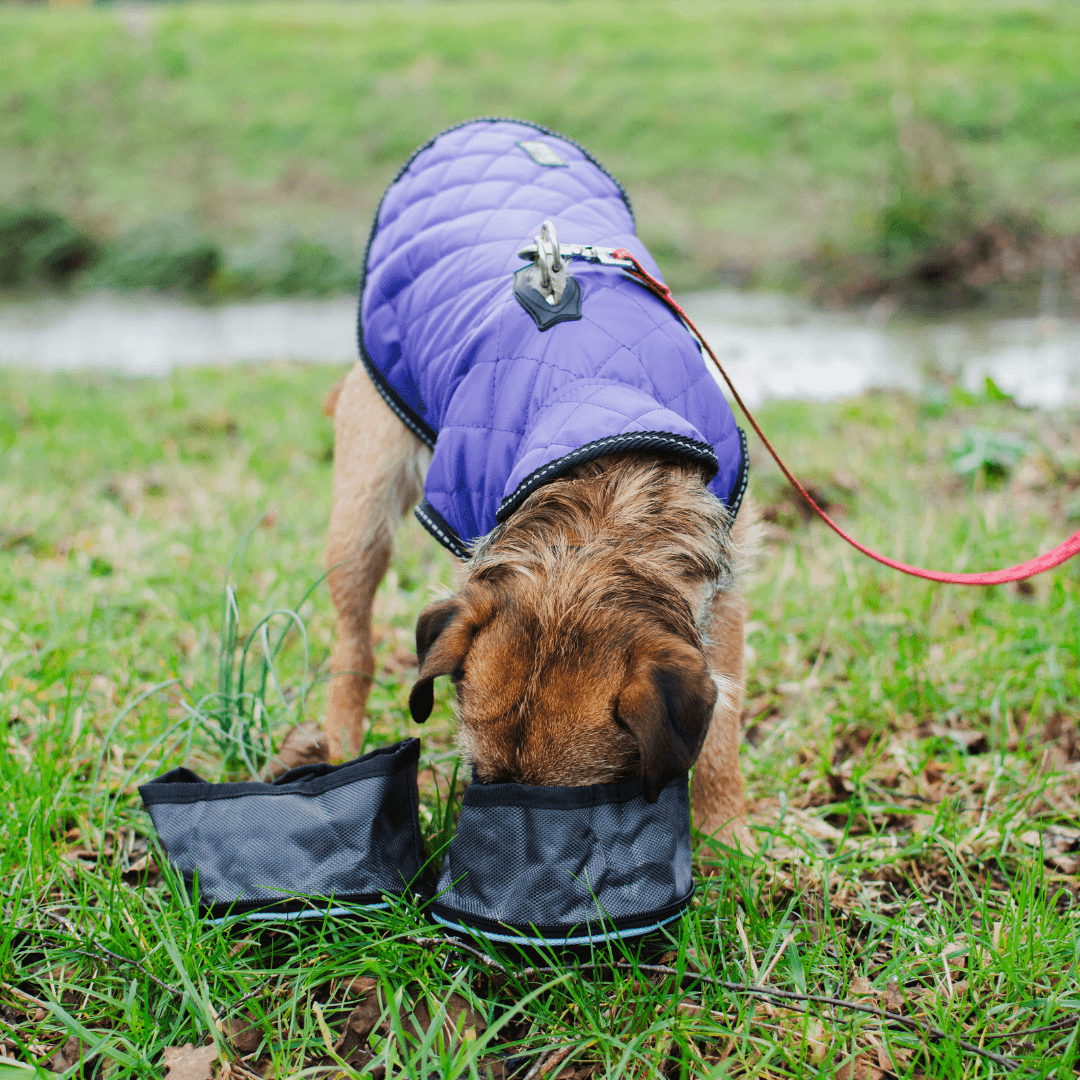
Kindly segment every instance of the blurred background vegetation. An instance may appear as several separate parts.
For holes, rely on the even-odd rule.
[[[582,141],[627,185],[638,211],[639,229],[675,287],[788,287],[836,304],[894,298],[959,305],[1022,298],[1048,283],[1076,302],[1080,264],[1080,6],[1070,0],[799,0],[607,0],[333,3],[281,2],[109,4],[93,6],[0,5],[0,289],[101,286],[173,289],[209,299],[261,294],[335,294],[354,289],[368,224],[383,190],[409,152],[433,134],[468,117],[495,114],[530,118]]]

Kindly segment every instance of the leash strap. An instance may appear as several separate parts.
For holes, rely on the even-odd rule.
[[[845,541],[871,559],[909,575],[941,583],[988,586],[1026,579],[1060,565],[1080,551],[1080,530],[1054,549],[1024,563],[1004,569],[980,573],[949,573],[923,569],[889,558],[858,542],[831,519],[790,471],[756,421],[706,340],[671,294],[667,286],[651,276],[631,253],[624,249],[600,253],[600,249],[588,248],[570,252],[570,256],[618,266],[656,296],[677,315],[697,339],[720,373],[744,415],[786,478],[818,516]]]

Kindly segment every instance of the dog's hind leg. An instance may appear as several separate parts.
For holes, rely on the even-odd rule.
[[[371,620],[374,596],[391,560],[394,533],[404,514],[419,501],[431,453],[385,403],[359,362],[335,390],[336,400],[328,399],[328,410],[332,405],[335,425],[333,499],[326,558],[330,594],[338,615],[332,661],[326,728],[332,759],[358,753],[365,729],[364,713],[375,670]]]
[[[693,813],[695,826],[721,843],[752,850],[755,846],[746,824],[743,783],[739,760],[741,733],[741,716],[745,686],[744,629],[746,610],[745,601],[738,586],[717,592],[714,600],[710,634],[709,661],[712,671],[721,677],[722,691],[717,702],[706,738],[695,768],[692,792]],[[744,507],[744,514],[733,527],[733,539],[737,553],[745,549],[747,526],[753,510]]]

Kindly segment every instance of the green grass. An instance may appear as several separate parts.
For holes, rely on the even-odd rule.
[[[337,371],[287,366],[183,372],[159,381],[0,373],[0,903],[0,1037],[8,1057],[43,1066],[74,1035],[89,1062],[71,1075],[160,1077],[163,1048],[213,1039],[234,1058],[220,1026],[239,1019],[257,1035],[227,1076],[291,1076],[324,1062],[357,1000],[347,989],[357,975],[378,979],[390,1026],[369,1039],[374,1059],[411,1076],[521,1076],[545,1049],[573,1048],[550,1076],[665,1077],[991,1077],[1005,1068],[959,1049],[954,1036],[1022,1062],[1021,1076],[1074,1076],[1080,1015],[1076,828],[1080,822],[1080,564],[1033,579],[1031,589],[964,590],[918,583],[869,564],[802,516],[756,450],[753,482],[768,519],[750,597],[750,672],[743,760],[760,852],[699,862],[699,898],[666,957],[681,972],[707,971],[717,978],[890,1006],[951,1036],[932,1041],[844,1008],[765,1001],[696,980],[656,972],[498,973],[471,956],[422,942],[432,931],[409,906],[375,916],[373,926],[341,921],[247,933],[202,922],[174,880],[143,860],[155,850],[136,784],[184,760],[210,779],[246,775],[235,757],[228,770],[202,700],[218,688],[222,592],[229,563],[242,633],[273,609],[297,609],[306,627],[311,686],[303,717],[321,717],[333,616],[321,575],[333,436],[320,404]],[[884,394],[833,405],[771,404],[761,418],[800,473],[832,500],[859,537],[909,561],[960,570],[1005,565],[1050,546],[1076,527],[1076,414],[1051,416],[957,393],[924,402]],[[373,745],[415,733],[407,712],[414,618],[436,588],[452,583],[452,560],[411,523],[377,600],[378,676],[372,699]],[[423,733],[422,824],[427,839],[436,836],[454,764],[446,689]],[[1020,464],[960,478],[951,462],[972,429],[1022,436],[1028,448]],[[294,632],[277,660],[283,695],[266,691],[272,734],[279,742],[299,708],[306,653]],[[468,1001],[462,1038],[433,1024],[420,1042],[408,1039],[408,1017],[421,1001],[457,1014]]]
[[[677,288],[716,281],[716,272],[774,282],[825,241],[832,252],[861,254],[880,244],[882,223],[905,173],[898,125],[908,116],[930,130],[930,166],[960,171],[970,182],[979,220],[1002,210],[1032,215],[1060,234],[1080,230],[1080,166],[1074,149],[1080,130],[1080,10],[1068,0],[908,0],[886,4],[863,0],[732,0],[510,2],[469,0],[455,4],[202,3],[80,10],[0,6],[0,205],[45,204],[100,239],[123,237],[138,251],[164,229],[173,248],[198,250],[204,236],[224,246],[226,267],[214,288],[287,287],[289,266],[334,288],[344,279],[335,257],[355,268],[377,199],[413,148],[446,126],[480,114],[534,118],[584,142],[626,183],[638,209],[640,229]],[[297,236],[316,246],[296,249]]]

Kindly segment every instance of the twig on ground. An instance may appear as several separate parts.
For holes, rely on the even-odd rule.
[[[0,984],[0,991],[9,993],[27,1002],[35,1005],[40,1008],[49,1008],[49,1003],[10,984],[6,983]]]
[[[559,1067],[575,1047],[575,1043],[569,1045],[551,1048],[541,1054],[533,1065],[525,1075],[523,1080],[538,1080]]]
[[[795,932],[789,932],[786,936],[764,971],[756,981],[757,985],[764,986],[775,967],[787,949],[795,941]]]
[[[114,968],[132,966],[157,986],[175,996],[184,997],[184,991],[165,982],[154,975],[138,960],[114,952],[102,946],[91,945],[83,940],[69,920],[55,913],[48,913],[47,917],[59,924],[61,929],[70,934],[80,947],[52,942],[47,931],[34,929],[21,925],[16,925],[16,929],[28,934],[41,938],[61,948],[101,961]]]
[[[256,985],[256,987],[242,995],[241,997],[223,1007],[220,1016],[226,1017],[246,1002],[262,993],[268,985],[272,982],[274,977],[271,976]]]
[[[1027,1028],[1021,1028],[1006,1032],[993,1034],[987,1033],[984,1037],[990,1039],[1006,1039],[1062,1030],[1074,1025],[1080,1020],[1080,1013],[1073,1013],[1047,1025]]]
[[[697,980],[730,992],[783,1000],[821,1004],[857,1011],[883,1019],[930,1040],[952,1040],[964,1051],[992,1061],[1011,1072],[1021,1065],[1016,1059],[992,1052],[931,1025],[926,1025],[897,1013],[856,1002],[824,995],[807,994],[724,980],[700,973],[687,971],[681,972],[667,965],[598,961],[579,965],[579,970],[596,969],[609,969],[632,972],[637,971],[674,976],[684,980]],[[555,967],[529,967],[513,972],[458,938],[424,938],[408,937],[409,941],[424,948],[447,947],[470,954],[508,977],[515,975],[520,978],[559,973],[560,969]]]

